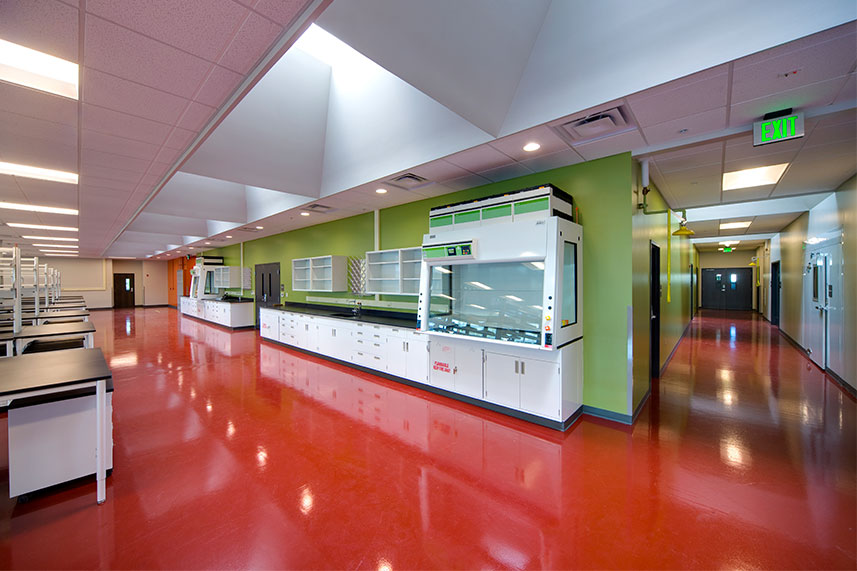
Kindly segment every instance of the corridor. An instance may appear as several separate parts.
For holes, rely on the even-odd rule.
[[[114,472],[108,479],[107,503],[96,507],[94,481],[86,479],[33,495],[26,504],[0,498],[0,565],[4,568],[333,568],[337,569],[630,568],[854,568],[857,563],[857,481],[855,477],[857,403],[754,312],[702,312],[696,317],[633,427],[585,416],[563,434],[265,342],[253,330],[234,332],[182,316],[170,307],[93,312],[97,346],[102,348],[114,374]],[[0,488],[8,485],[5,413],[0,424]]]

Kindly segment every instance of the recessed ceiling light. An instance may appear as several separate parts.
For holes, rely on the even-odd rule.
[[[387,189],[383,188],[378,188],[374,191],[379,194],[384,194],[388,192]]]
[[[303,216],[308,216],[311,214],[308,212],[301,212],[300,215]]]
[[[37,247],[61,248],[67,248],[76,249],[80,246],[77,245],[57,244],[35,243],[31,245]]]
[[[4,40],[0,40],[0,80],[9,82],[74,99],[78,99],[79,66],[75,63]]]
[[[258,230],[260,230],[264,229],[263,226],[256,226],[257,231]]]
[[[526,152],[533,152],[539,150],[541,146],[538,142],[529,142],[523,146],[523,150]]]
[[[188,247],[189,250],[193,250],[195,248],[193,247]]]
[[[78,215],[78,210],[74,209],[42,206],[27,204],[4,202],[0,202],[0,209],[7,209],[24,211],[50,213],[59,214]]]
[[[23,228],[45,230],[64,231],[77,232],[79,228],[73,227],[59,226],[43,225],[20,223],[7,223],[9,227]]]
[[[789,163],[779,164],[724,173],[722,181],[722,190],[726,191],[731,190],[775,184],[779,181],[783,173],[789,165]]]
[[[212,243],[210,242],[205,242],[205,245],[209,245]]]
[[[723,251],[724,249],[724,247],[720,247],[719,249],[718,247],[718,251]]]
[[[0,162],[0,174],[64,183],[73,184],[78,184],[78,175],[74,173],[26,165],[4,162]]]
[[[468,282],[465,282],[476,287],[481,288],[479,289],[489,290],[493,289],[493,288],[482,283],[477,281],[472,281]]]
[[[740,241],[736,240],[734,241],[723,241],[719,242],[719,245],[722,245],[728,247],[740,243]]]
[[[64,241],[69,241],[78,242],[79,240],[78,238],[60,237],[36,236],[23,235],[22,238],[30,240],[41,240]]]

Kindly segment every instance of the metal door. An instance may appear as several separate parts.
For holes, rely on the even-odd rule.
[[[780,297],[781,289],[780,266],[780,262],[778,261],[771,264],[771,324],[774,325],[779,326],[780,320]]]
[[[660,247],[653,243],[650,243],[650,374],[652,378],[658,378],[660,373],[660,315],[661,285],[660,262]]]
[[[113,304],[114,308],[131,308],[135,306],[135,296],[134,273],[117,273],[113,275]]]
[[[280,262],[273,263],[259,264],[255,265],[255,296],[256,318],[256,328],[259,329],[259,309],[263,307],[272,307],[280,304]]]
[[[804,341],[811,360],[824,370],[827,365],[826,355],[827,351],[827,339],[828,286],[828,269],[829,255],[821,252],[812,252],[804,272],[805,288],[805,324]]]

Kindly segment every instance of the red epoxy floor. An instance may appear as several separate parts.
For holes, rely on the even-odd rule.
[[[855,403],[765,322],[748,314],[704,314],[696,320],[633,428],[585,418],[564,435],[265,343],[252,331],[234,333],[181,316],[173,309],[153,308],[93,313],[97,346],[102,346],[114,371],[115,472],[108,480],[108,503],[96,508],[94,481],[77,482],[37,495],[26,505],[0,498],[0,565],[4,568],[214,568],[455,569],[500,568],[855,568],[857,504],[855,497]],[[7,490],[5,416],[0,419],[0,489]]]

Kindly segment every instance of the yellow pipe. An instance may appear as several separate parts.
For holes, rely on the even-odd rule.
[[[671,243],[672,239],[671,226],[671,221],[672,213],[670,209],[667,209],[666,213],[667,217],[667,230],[666,234],[667,240],[667,303],[671,303]]]

